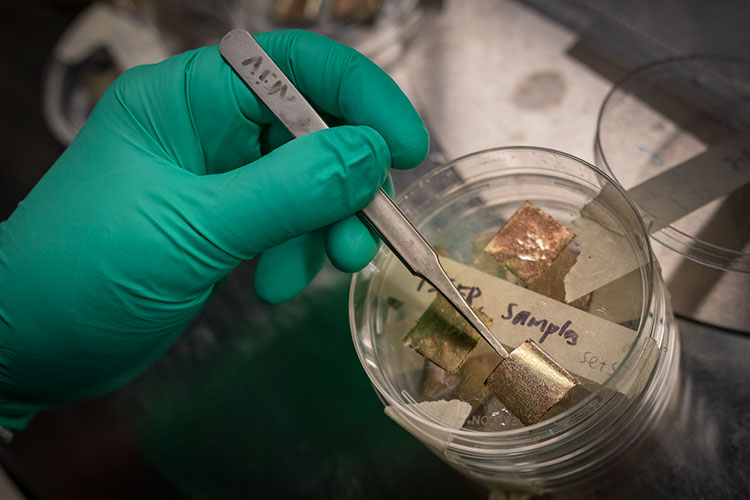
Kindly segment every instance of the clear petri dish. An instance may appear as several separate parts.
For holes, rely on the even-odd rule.
[[[433,300],[429,286],[409,274],[387,248],[382,248],[369,266],[352,278],[350,293],[350,327],[360,361],[385,407],[385,413],[460,472],[491,488],[539,493],[562,490],[591,479],[623,457],[657,426],[674,391],[679,359],[678,337],[672,314],[641,217],[618,184],[595,167],[565,153],[538,148],[516,147],[489,150],[469,155],[439,167],[415,182],[396,199],[397,204],[441,255],[441,261],[466,296],[472,296],[473,305],[489,316],[493,333],[510,351],[528,337],[536,341],[591,392],[568,409],[525,427],[483,383],[487,375],[500,359],[481,339],[458,370],[446,371],[405,344],[404,338]],[[556,286],[534,290],[484,258],[481,245],[527,200],[576,232],[578,274],[571,267],[565,276],[565,295]],[[544,317],[546,327],[572,317],[577,340],[558,335],[545,335],[545,327],[537,328]],[[629,272],[615,272],[615,261],[627,261]],[[533,322],[518,318],[526,308],[537,319]],[[583,297],[575,296],[593,286]]]
[[[596,165],[610,173],[626,189],[647,218],[653,220],[652,237],[668,249],[699,264],[718,269],[746,273],[750,272],[750,172],[750,61],[734,58],[696,56],[660,61],[635,70],[615,85],[604,100],[599,114],[595,146]],[[645,199],[655,193],[659,193],[659,201]]]

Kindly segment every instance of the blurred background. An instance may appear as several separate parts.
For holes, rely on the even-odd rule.
[[[6,219],[77,133],[100,95],[119,73],[135,65],[159,61],[174,53],[217,42],[225,32],[238,26],[255,33],[288,26],[313,30],[351,45],[375,60],[397,80],[423,116],[432,135],[432,151],[424,164],[411,172],[394,172],[396,192],[439,163],[485,148],[521,144],[558,149],[619,172],[595,158],[594,147],[601,107],[618,80],[651,62],[697,54],[736,58],[748,57],[750,1],[547,0],[391,0],[189,0],[36,1],[0,3],[0,115],[3,158],[0,162],[0,220]],[[240,266],[181,339],[143,375],[113,394],[42,413],[9,444],[0,445],[0,460],[5,471],[0,499],[110,498],[229,499],[257,496],[268,498],[486,498],[486,492],[465,480],[385,416],[352,347],[348,323],[348,276],[327,266],[303,294],[281,307],[261,304],[252,291],[253,261]],[[585,487],[596,498],[740,498],[750,492],[750,434],[742,424],[750,417],[748,271],[707,266],[663,248],[656,250],[673,294],[683,345],[681,385],[666,427],[641,460],[626,461],[606,477]],[[737,262],[746,262],[749,238],[747,188],[728,218],[731,233],[739,235]],[[747,116],[733,116],[733,130],[748,124]],[[738,99],[750,100],[745,89]]]

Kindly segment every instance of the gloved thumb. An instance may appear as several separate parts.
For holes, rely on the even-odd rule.
[[[235,259],[245,260],[290,239],[323,227],[348,216],[365,207],[385,181],[391,164],[391,156],[384,139],[374,130],[365,126],[342,126],[313,133],[291,141],[255,161],[240,168],[223,173],[200,176],[191,179],[193,186],[183,207],[183,216],[202,241],[210,242],[204,253],[210,254],[214,246],[220,259],[225,256]]]

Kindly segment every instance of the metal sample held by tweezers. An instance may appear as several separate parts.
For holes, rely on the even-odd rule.
[[[509,356],[506,350],[472,309],[451,281],[442,267],[435,251],[397,207],[388,195],[381,188],[373,199],[359,214],[374,228],[381,238],[412,274],[422,277],[441,293],[460,314],[504,360],[499,366],[509,359],[516,364],[514,355]],[[223,57],[245,83],[267,106],[294,137],[329,128],[324,121],[248,32],[241,30],[232,30],[221,39],[220,50]],[[506,388],[513,392],[516,385],[528,385],[528,379],[511,377],[507,381]],[[550,358],[533,361],[537,363],[552,363],[556,369],[565,370]],[[520,413],[545,414],[550,405],[535,412],[520,411]],[[539,403],[540,399],[532,399],[520,405]],[[540,370],[539,376],[544,379],[544,375]],[[514,413],[519,410],[508,407]],[[539,386],[545,385],[544,380]]]

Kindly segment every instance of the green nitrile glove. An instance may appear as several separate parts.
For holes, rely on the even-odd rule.
[[[217,283],[242,261],[262,253],[255,284],[259,296],[273,303],[287,300],[303,289],[320,269],[326,254],[337,267],[350,272],[363,268],[376,252],[376,240],[353,214],[365,206],[387,179],[389,167],[410,168],[421,162],[427,151],[428,135],[420,118],[395,83],[373,63],[348,47],[307,32],[285,31],[257,35],[258,41],[315,107],[347,124],[287,142],[290,136],[223,61],[216,46],[178,55],[160,64],[135,68],[120,77],[102,98],[80,134],[7,221],[0,224],[0,425],[20,429],[39,409],[105,392],[125,383],[158,357],[195,317]]]

